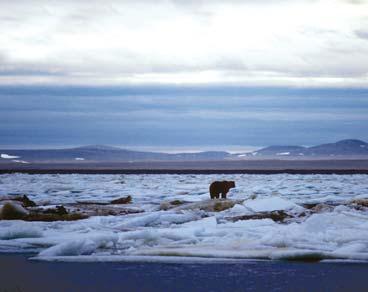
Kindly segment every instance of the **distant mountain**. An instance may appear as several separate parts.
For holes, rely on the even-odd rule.
[[[56,162],[60,163],[67,162],[102,162],[145,161],[182,161],[205,160],[221,160],[232,156],[228,152],[216,151],[212,151],[193,153],[182,153],[174,154],[150,152],[135,151],[123,149],[116,147],[101,145],[90,145],[74,148],[65,149],[15,150],[0,150],[0,162],[9,162],[11,161],[20,163],[45,162]]]
[[[342,140],[335,143],[322,144],[320,145],[310,147],[296,146],[270,146],[247,154],[246,156],[254,156],[258,157],[263,156],[287,156],[285,157],[294,156],[336,156],[353,156],[368,155],[368,143],[360,140],[352,139],[348,139],[346,140]]]
[[[281,156],[290,155],[290,154],[295,155],[299,155],[304,152],[306,148],[301,146],[270,146],[250,153],[254,156],[258,155],[259,156],[277,155]]]
[[[368,155],[368,143],[360,140],[352,139],[347,140],[342,140],[335,143],[324,144],[308,148],[306,154],[307,155]]]
[[[311,147],[295,146],[271,146],[248,153],[231,154],[227,152],[219,151],[210,151],[194,153],[180,153],[174,154],[151,152],[135,151],[102,145],[92,145],[66,149],[15,150],[0,150],[0,163],[5,163],[9,162],[16,163],[69,163],[74,162],[78,163],[89,162],[125,162],[148,161],[204,161],[237,160],[253,158],[259,158],[318,157],[330,157],[363,156],[368,155],[368,143],[358,140],[344,140],[334,143],[324,144]]]
[[[88,146],[83,146],[74,148],[72,149],[91,151],[121,151],[122,149],[118,147],[111,146],[105,145],[86,145]]]

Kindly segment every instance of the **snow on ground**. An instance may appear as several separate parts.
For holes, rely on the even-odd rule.
[[[2,153],[1,155],[0,153],[0,157],[4,159],[16,159],[21,157],[19,156],[14,156]]]
[[[128,195],[132,196],[134,206],[144,209],[146,212],[121,216],[97,216],[82,220],[69,222],[46,222],[0,221],[0,252],[36,252],[36,258],[45,260],[104,261],[144,259],[148,261],[157,259],[170,261],[174,258],[213,259],[255,259],[368,260],[368,211],[351,207],[343,203],[351,200],[368,198],[368,175],[289,175],[285,174],[269,175],[91,175],[45,175],[5,174],[0,176],[0,195],[26,194],[38,204],[62,204],[85,200],[104,201]],[[208,186],[213,180],[235,180],[237,187],[231,190],[228,197],[237,202],[232,208],[218,212],[214,212],[193,208],[188,209],[177,207],[166,211],[160,210],[160,205],[163,201],[184,200],[195,206],[202,206],[209,199]],[[295,219],[282,223],[267,218],[235,221],[227,220],[231,217],[280,210],[297,214],[305,211],[301,204],[334,202],[334,207],[330,210]]]
[[[246,207],[250,208],[252,211],[257,212],[267,212],[279,210],[301,209],[304,209],[291,201],[287,200],[286,200],[280,197],[267,197],[269,198],[265,198],[256,200],[249,200],[245,201],[243,205]]]
[[[29,162],[22,160],[12,160],[12,161],[17,163],[28,164]]]

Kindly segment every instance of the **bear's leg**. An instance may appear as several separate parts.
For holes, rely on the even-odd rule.
[[[213,200],[216,196],[216,194],[214,193],[210,193],[211,200],[212,198]]]
[[[221,198],[223,199],[227,199],[226,198],[227,193],[226,192],[222,192],[221,194]]]

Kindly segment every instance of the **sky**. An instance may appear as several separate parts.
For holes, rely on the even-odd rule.
[[[281,144],[313,145],[348,138],[368,139],[368,1],[362,0],[241,0],[218,1],[193,0],[71,1],[0,0],[0,146],[21,148],[36,147],[56,147],[92,144],[105,144],[132,147],[208,147],[212,148],[251,147]]]

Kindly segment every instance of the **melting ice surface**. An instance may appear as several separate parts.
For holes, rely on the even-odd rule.
[[[185,261],[189,259],[203,260],[236,259],[311,259],[368,261],[368,208],[354,208],[345,202],[368,198],[368,175],[290,175],[286,174],[270,175],[47,175],[5,174],[0,176],[0,194],[5,195],[17,193],[26,194],[39,205],[66,204],[78,201],[106,201],[128,195],[133,197],[133,206],[145,211],[141,213],[118,216],[94,216],[83,220],[68,222],[46,222],[0,221],[0,252],[35,252],[38,259],[51,260],[88,261],[171,260]],[[206,203],[209,197],[208,186],[213,180],[235,180],[237,187],[231,190],[228,197],[238,202],[233,208],[218,212],[205,211],[195,207],[197,203]],[[286,222],[276,222],[270,219],[259,219],[241,220],[234,222],[227,218],[277,210],[283,210],[291,214],[300,214],[304,212],[303,204],[333,202],[334,207],[305,216],[295,216]],[[159,209],[162,201],[184,200],[192,203],[193,208],[178,207],[164,211]]]

